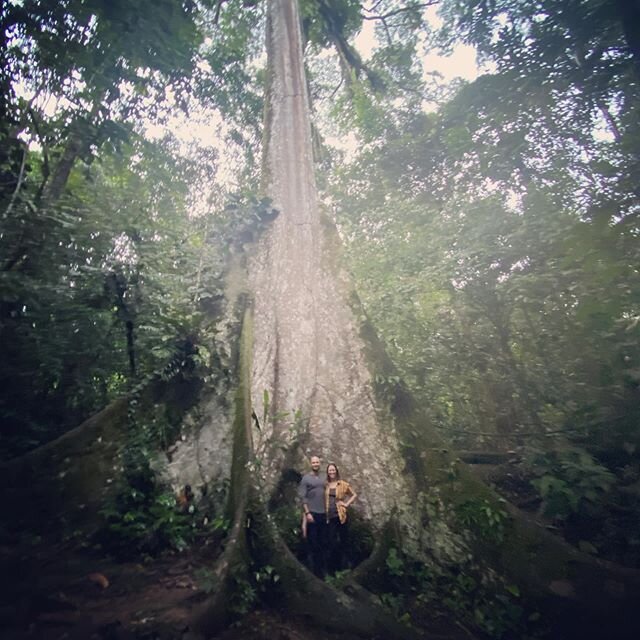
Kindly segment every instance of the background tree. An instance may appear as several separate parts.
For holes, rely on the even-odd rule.
[[[410,386],[430,410],[440,429],[465,449],[510,450],[521,447],[527,465],[507,472],[531,478],[543,494],[542,510],[566,526],[565,533],[574,543],[588,538],[600,552],[634,565],[636,543],[622,532],[637,518],[637,506],[627,490],[636,481],[637,415],[634,406],[638,388],[634,370],[637,297],[629,283],[634,279],[637,248],[635,225],[637,198],[631,177],[637,169],[636,126],[625,117],[637,108],[637,84],[614,6],[607,2],[532,6],[509,3],[486,15],[487,6],[442,4],[447,20],[441,38],[463,37],[475,43],[497,70],[465,86],[435,115],[409,115],[399,127],[356,158],[341,184],[338,209],[363,302]],[[580,47],[605,58],[588,73],[577,63],[573,52]],[[605,19],[607,37],[589,23]],[[528,489],[518,498],[537,508]],[[579,20],[579,36],[570,25]]]

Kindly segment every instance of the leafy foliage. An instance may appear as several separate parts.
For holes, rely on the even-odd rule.
[[[439,3],[442,27],[427,34],[430,50],[446,50],[461,42],[475,45],[487,71],[459,88],[431,114],[407,102],[384,105],[384,128],[374,128],[375,114],[368,112],[361,136],[365,141],[349,164],[336,165],[329,191],[361,299],[406,382],[425,410],[425,417],[460,449],[522,452],[530,464],[522,467],[543,495],[543,509],[563,522],[569,539],[580,539],[575,511],[586,505],[603,513],[610,488],[628,485],[624,470],[638,465],[638,319],[637,265],[640,257],[637,225],[638,129],[636,116],[639,105],[637,64],[615,2],[458,2],[453,0]],[[406,65],[397,71],[410,79],[412,70]]]
[[[471,564],[448,571],[439,567],[416,562],[397,548],[390,547],[385,561],[386,571],[379,581],[380,591],[379,599],[400,621],[419,624],[424,615],[433,617],[435,611],[441,611],[445,608],[454,613],[463,623],[477,625],[488,637],[497,638],[510,637],[514,634],[533,634],[539,617],[534,611],[528,618],[524,606],[520,601],[520,592],[516,585],[492,583],[490,577],[483,577],[479,570]]]
[[[205,341],[197,338],[219,292],[219,254],[206,236],[212,232],[209,220],[187,218],[189,164],[179,165],[162,147],[139,140],[123,154],[104,158],[87,173],[73,172],[68,192],[57,209],[31,209],[24,199],[3,223],[4,251],[13,252],[16,244],[22,244],[26,255],[21,267],[2,271],[2,410],[5,455],[23,451],[74,426],[151,372],[160,371],[180,349],[194,352],[199,341],[201,357],[206,357]]]
[[[133,558],[145,554],[155,555],[161,551],[168,549],[183,551],[194,538],[196,522],[193,514],[178,512],[175,495],[155,489],[149,493],[145,493],[131,486],[119,495],[115,503],[103,509],[102,514],[106,522],[105,528],[100,537],[102,546],[115,553],[119,557]]]
[[[606,503],[608,493],[616,477],[605,467],[597,462],[587,451],[577,448],[545,453],[534,457],[532,461],[537,478],[533,482],[543,498],[543,507],[545,514],[557,518],[564,519],[582,509],[584,500],[594,505]]]
[[[459,520],[463,525],[473,530],[482,538],[496,542],[500,542],[504,541],[506,528],[508,521],[508,514],[503,510],[497,508],[487,500],[474,500],[473,499],[464,502],[456,508]]]

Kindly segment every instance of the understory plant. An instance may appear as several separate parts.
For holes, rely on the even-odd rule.
[[[155,555],[169,549],[180,551],[186,549],[193,540],[196,533],[198,522],[196,511],[192,505],[187,512],[179,511],[174,493],[161,487],[157,487],[152,481],[146,482],[146,487],[138,478],[137,482],[125,484],[114,500],[107,504],[101,512],[105,522],[99,538],[102,545],[117,556],[124,558],[141,554]]]
[[[543,499],[542,509],[544,514],[560,521],[564,521],[573,514],[578,512],[587,504],[596,507],[602,507],[606,496],[614,483],[615,475],[601,464],[587,451],[578,447],[535,454],[531,461],[531,468],[537,477],[532,482]]]
[[[446,614],[443,609],[453,612],[460,623],[481,629],[489,637],[498,639],[509,638],[535,637],[541,630],[540,614],[535,611],[526,611],[519,588],[515,585],[502,582],[484,574],[481,568],[471,562],[446,569],[415,560],[396,547],[390,547],[385,560],[385,571],[378,584],[385,589],[378,594],[380,601],[401,621],[421,626],[427,625],[436,617]]]

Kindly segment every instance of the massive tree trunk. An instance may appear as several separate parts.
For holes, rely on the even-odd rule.
[[[314,453],[340,464],[356,487],[367,487],[362,493],[361,507],[367,517],[385,521],[394,505],[402,505],[413,491],[402,475],[403,464],[393,426],[380,420],[364,348],[349,300],[349,280],[339,272],[333,228],[320,216],[313,164],[310,113],[302,53],[300,22],[296,0],[269,0],[267,23],[268,78],[264,167],[264,187],[279,214],[248,261],[248,278],[251,300],[243,328],[240,389],[236,415],[232,473],[234,526],[222,561],[217,566],[218,589],[199,617],[198,626],[208,633],[220,624],[223,604],[249,557],[242,528],[248,510],[260,538],[259,549],[253,549],[254,560],[274,566],[281,578],[281,600],[291,610],[327,627],[371,636],[384,630],[387,637],[408,637],[408,633],[364,591],[353,583],[349,595],[337,593],[303,568],[284,544],[265,509],[291,464],[302,469],[305,454]],[[261,423],[259,431],[252,428],[252,412]]]
[[[264,415],[264,390],[268,392],[270,414],[287,416],[263,424],[263,438],[275,445],[266,448],[266,479],[273,488],[283,467],[283,456],[277,446],[290,437],[291,416],[298,412],[304,451],[338,463],[361,492],[361,504],[368,517],[382,517],[409,492],[393,425],[381,420],[357,320],[349,303],[351,291],[348,279],[340,270],[336,245],[330,222],[323,221],[319,209],[312,156],[311,129],[297,3],[290,1],[269,2],[267,47],[269,59],[269,81],[266,119],[265,180],[266,192],[280,213],[257,247],[248,267],[254,319],[252,371],[252,401],[258,416]]]

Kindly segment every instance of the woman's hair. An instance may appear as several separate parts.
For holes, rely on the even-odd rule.
[[[328,473],[329,467],[333,466],[335,468],[336,472],[336,479],[340,479],[340,473],[338,468],[336,464],[334,463],[329,463],[327,466],[326,470],[327,472],[327,480],[329,480],[329,475]]]

